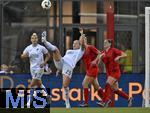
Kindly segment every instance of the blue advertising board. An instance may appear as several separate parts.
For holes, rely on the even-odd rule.
[[[121,78],[119,82],[119,88],[127,93],[134,98],[133,102],[133,106],[139,107],[142,106],[143,96],[143,91],[145,79],[145,75],[143,74],[122,74]],[[62,77],[60,76],[56,77],[55,74],[50,74],[52,75],[43,75],[42,79],[43,83],[46,87],[51,89],[51,93],[53,102],[51,105],[51,107],[65,107],[64,102],[62,99],[64,99],[63,95],[62,82]],[[0,77],[0,87],[3,88],[16,88],[20,87],[27,88],[29,85],[31,81],[31,77],[30,74],[1,74]],[[74,107],[78,107],[78,106],[83,100],[82,82],[84,78],[84,75],[82,74],[73,74],[69,88],[70,88],[70,98],[71,106]],[[97,107],[96,103],[100,98],[97,93],[96,91],[95,93],[93,86],[89,86],[89,106],[93,107]],[[127,105],[127,101],[124,99],[115,95],[115,106],[118,107],[126,107]],[[98,80],[101,87],[104,88],[106,79],[105,76],[105,74],[99,74],[98,76]]]

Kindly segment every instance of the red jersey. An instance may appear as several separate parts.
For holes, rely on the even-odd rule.
[[[115,61],[115,59],[116,57],[121,55],[122,53],[122,51],[115,48],[110,48],[107,52],[105,51],[101,52],[105,54],[102,56],[102,61],[104,62],[106,69],[106,75],[108,76],[112,76],[117,79],[121,78],[120,77],[120,68],[119,63]]]
[[[97,65],[92,67],[91,68],[91,63],[97,56],[99,52],[93,45],[87,45],[83,56],[82,58],[86,68],[86,74],[92,76],[96,77],[98,72],[98,66]]]

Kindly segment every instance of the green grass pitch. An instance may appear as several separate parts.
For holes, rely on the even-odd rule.
[[[50,113],[150,113],[150,108],[138,108],[135,107],[131,108],[73,108],[69,109],[61,108],[52,108],[50,109]]]
[[[63,108],[49,108],[51,109],[47,108],[41,109],[26,108],[20,109],[22,108],[11,109],[13,108],[7,109],[1,108],[0,111],[0,113],[150,113],[150,108],[143,108],[137,107],[139,108],[134,107],[130,108],[125,107],[123,108],[99,108],[95,107],[97,108],[73,108],[69,109]]]

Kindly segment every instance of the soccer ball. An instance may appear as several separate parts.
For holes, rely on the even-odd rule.
[[[41,4],[42,8],[47,10],[50,9],[51,5],[52,5],[50,0],[43,0]]]

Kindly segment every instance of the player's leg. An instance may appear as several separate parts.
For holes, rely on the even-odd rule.
[[[98,91],[99,96],[103,99],[105,99],[106,98],[105,93],[102,88],[101,88],[97,79],[97,78],[92,82],[92,86],[93,85],[95,90]]]
[[[111,100],[110,100],[112,97],[113,90],[112,89],[112,85],[113,85],[115,81],[114,78],[113,78],[110,76],[108,76],[106,81],[105,88],[105,97],[103,101],[104,102],[101,102],[97,103],[101,106],[105,105],[104,106],[104,107],[108,107],[111,102]]]
[[[107,107],[108,105],[111,101],[107,96],[103,90],[100,86],[98,81],[97,78],[92,82],[92,86],[93,85],[95,90],[98,91],[99,96],[101,97],[102,101],[97,102],[98,105],[103,107]]]
[[[28,104],[26,105],[29,105],[33,99],[33,96],[36,95],[36,88],[40,88],[41,89],[41,93],[43,93],[44,97],[45,95],[48,103],[49,105],[50,103],[50,97],[47,92],[45,87],[42,83],[41,78],[43,74],[44,70],[45,69],[40,68],[40,69],[33,70],[31,71],[32,77],[31,87],[30,92],[30,97],[28,101]]]
[[[37,77],[39,80],[39,85],[38,86],[40,87],[37,87],[41,89],[41,94],[42,92],[43,96],[45,96],[48,104],[52,103],[51,102],[51,96],[48,94],[46,89],[43,83],[42,82],[41,78],[42,78],[44,71],[44,69],[40,69],[37,73],[38,73]]]
[[[69,65],[64,62],[63,65],[62,70],[63,80],[63,84],[62,85],[64,89],[64,94],[66,101],[65,99],[66,108],[71,108],[69,100],[69,86],[72,75],[73,70]]]
[[[36,74],[35,78],[38,80],[37,83],[38,89],[39,87],[42,91],[43,95],[47,97],[48,95],[47,91],[45,87],[42,83],[41,79],[44,73],[44,69],[42,68],[36,70]]]
[[[31,69],[31,73],[32,79],[30,86],[30,97],[28,99],[27,103],[27,107],[30,107],[30,105],[33,100],[33,96],[36,95],[36,87],[37,89],[40,85],[40,83],[39,79],[36,78],[37,74],[36,69]]]
[[[33,77],[31,82],[30,89],[30,95],[27,102],[27,107],[30,108],[30,105],[33,100],[33,96],[36,95],[36,91],[35,93],[36,89],[37,87],[38,89],[39,84],[39,80],[34,78]]]
[[[110,97],[111,97],[112,92],[113,94],[113,89],[112,88],[116,81],[116,79],[114,77],[110,76],[108,76],[105,87],[105,91],[107,96]]]
[[[51,50],[53,55],[53,59],[56,61],[60,61],[61,57],[62,57],[58,48],[50,43],[51,42],[46,41],[44,44],[47,48]]]
[[[127,100],[128,102],[128,107],[131,107],[132,105],[132,98],[130,98],[128,94],[127,94],[123,91],[119,90],[118,81],[116,81],[112,87],[112,89],[113,89],[115,94],[117,94],[121,97]]]
[[[57,47],[49,42],[48,42],[46,38],[47,36],[45,35],[47,35],[45,30],[42,34],[41,42],[44,43],[44,44],[49,50],[54,51],[58,48]]]
[[[41,40],[47,48],[53,52],[53,59],[56,61],[60,61],[61,57],[62,57],[58,48],[57,47],[46,40],[46,33],[45,35],[46,32],[43,32],[42,34],[42,40]],[[44,36],[43,34],[44,33]]]
[[[124,92],[120,90],[119,91],[118,82],[117,81],[113,84],[112,89],[113,89],[115,94],[117,94],[123,98],[127,100],[129,99],[129,96]]]
[[[40,79],[36,78],[33,78],[35,79],[31,79],[33,80],[33,84],[31,84],[31,89],[33,89],[34,93],[33,91],[33,95],[37,96],[35,95],[37,95],[36,92],[36,88],[41,88],[42,82]],[[32,94],[31,92],[30,94]]]
[[[94,78],[87,75],[86,75],[82,83],[83,91],[84,99],[84,103],[83,103],[78,106],[83,107],[88,107],[88,93],[89,95],[88,86],[90,82],[91,84],[93,80],[94,82]]]
[[[112,88],[114,84],[116,81],[116,79],[111,76],[108,76],[105,87],[105,91],[107,96],[110,97],[111,97],[112,92]]]
[[[66,108],[70,108],[71,106],[70,107],[69,96],[69,87],[68,87],[70,83],[70,78],[66,75],[63,74],[63,83],[62,87],[64,88],[64,96],[66,100],[65,99]]]

